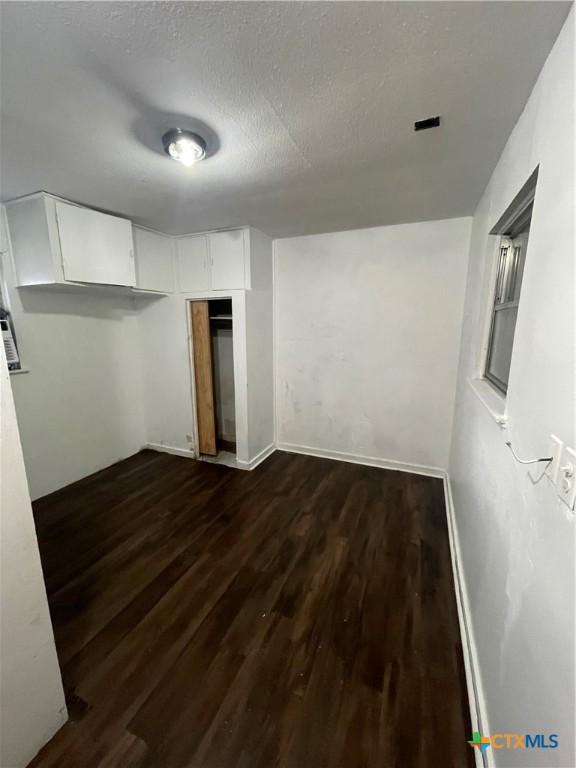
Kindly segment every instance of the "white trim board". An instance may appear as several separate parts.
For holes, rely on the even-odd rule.
[[[239,459],[233,454],[223,451],[214,457],[205,456],[201,455],[196,458],[200,461],[226,466],[244,471],[252,471],[276,450],[276,446],[272,443],[248,461]]]
[[[192,448],[188,450],[158,443],[146,443],[142,448],[142,450],[151,450],[170,454],[192,459],[196,458],[194,453],[194,449]]]
[[[246,461],[238,459],[219,461],[217,459],[197,457],[193,449],[189,450],[168,445],[156,443],[147,443],[142,448],[170,454],[190,459],[229,466],[247,471],[253,470],[267,458],[276,450],[276,446],[272,443],[250,460]]]
[[[449,476],[445,471],[444,478],[445,505],[454,584],[467,688],[472,731],[479,731],[482,735],[486,735],[490,732],[485,698],[483,690],[480,668],[474,636],[472,621],[464,572],[461,564],[462,560]],[[477,768],[496,768],[491,749],[481,752],[475,748],[474,753]]]
[[[250,471],[254,469],[276,451],[277,447],[273,442],[256,455],[255,457],[248,461],[237,460],[238,468]]]
[[[276,449],[292,453],[296,453],[334,460],[342,461],[350,463],[361,464],[367,466],[429,476],[444,479],[446,472],[440,468],[400,462],[398,461],[347,453],[343,452],[281,442],[276,442]]]

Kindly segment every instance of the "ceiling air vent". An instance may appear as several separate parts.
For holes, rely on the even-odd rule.
[[[417,131],[425,130],[436,127],[440,126],[440,116],[433,117],[418,121],[414,122],[414,130]]]

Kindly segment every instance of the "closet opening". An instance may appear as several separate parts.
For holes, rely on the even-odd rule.
[[[236,454],[236,427],[235,404],[232,303],[230,298],[190,301],[197,430],[197,449],[200,456],[216,457],[220,454]]]

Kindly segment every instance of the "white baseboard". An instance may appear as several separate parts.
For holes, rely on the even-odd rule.
[[[252,471],[255,468],[271,455],[277,449],[276,444],[272,443],[255,456],[255,457],[249,461],[237,460],[237,464],[239,468]]]
[[[461,552],[449,476],[446,471],[444,479],[445,503],[454,582],[467,687],[472,731],[477,731],[485,736],[489,734],[489,723],[485,698],[483,691],[481,674],[474,635],[465,577],[462,565]],[[477,768],[495,768],[494,758],[490,749],[481,752],[475,748],[474,752]]]
[[[276,450],[276,445],[270,444],[252,459],[248,461],[237,459],[218,461],[218,459],[201,459],[213,463],[220,463],[224,465],[250,471],[254,469]],[[193,450],[188,450],[158,443],[147,443],[142,448],[152,450],[192,459],[197,459]]]
[[[195,455],[193,449],[189,450],[175,447],[163,444],[155,443],[146,443],[143,447],[143,449],[147,449],[179,456],[187,458],[194,459]]]
[[[437,467],[432,467],[416,464],[405,463],[392,460],[353,454],[301,445],[279,442],[275,445],[277,449],[293,453],[298,453],[323,458],[365,465],[367,466],[418,474],[435,477],[443,479],[445,476],[445,470]]]

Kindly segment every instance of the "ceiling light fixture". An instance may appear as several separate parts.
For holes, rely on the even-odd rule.
[[[163,135],[162,140],[163,146],[165,151],[170,157],[188,167],[203,159],[206,155],[206,142],[198,135],[189,131],[178,129],[172,129]]]

